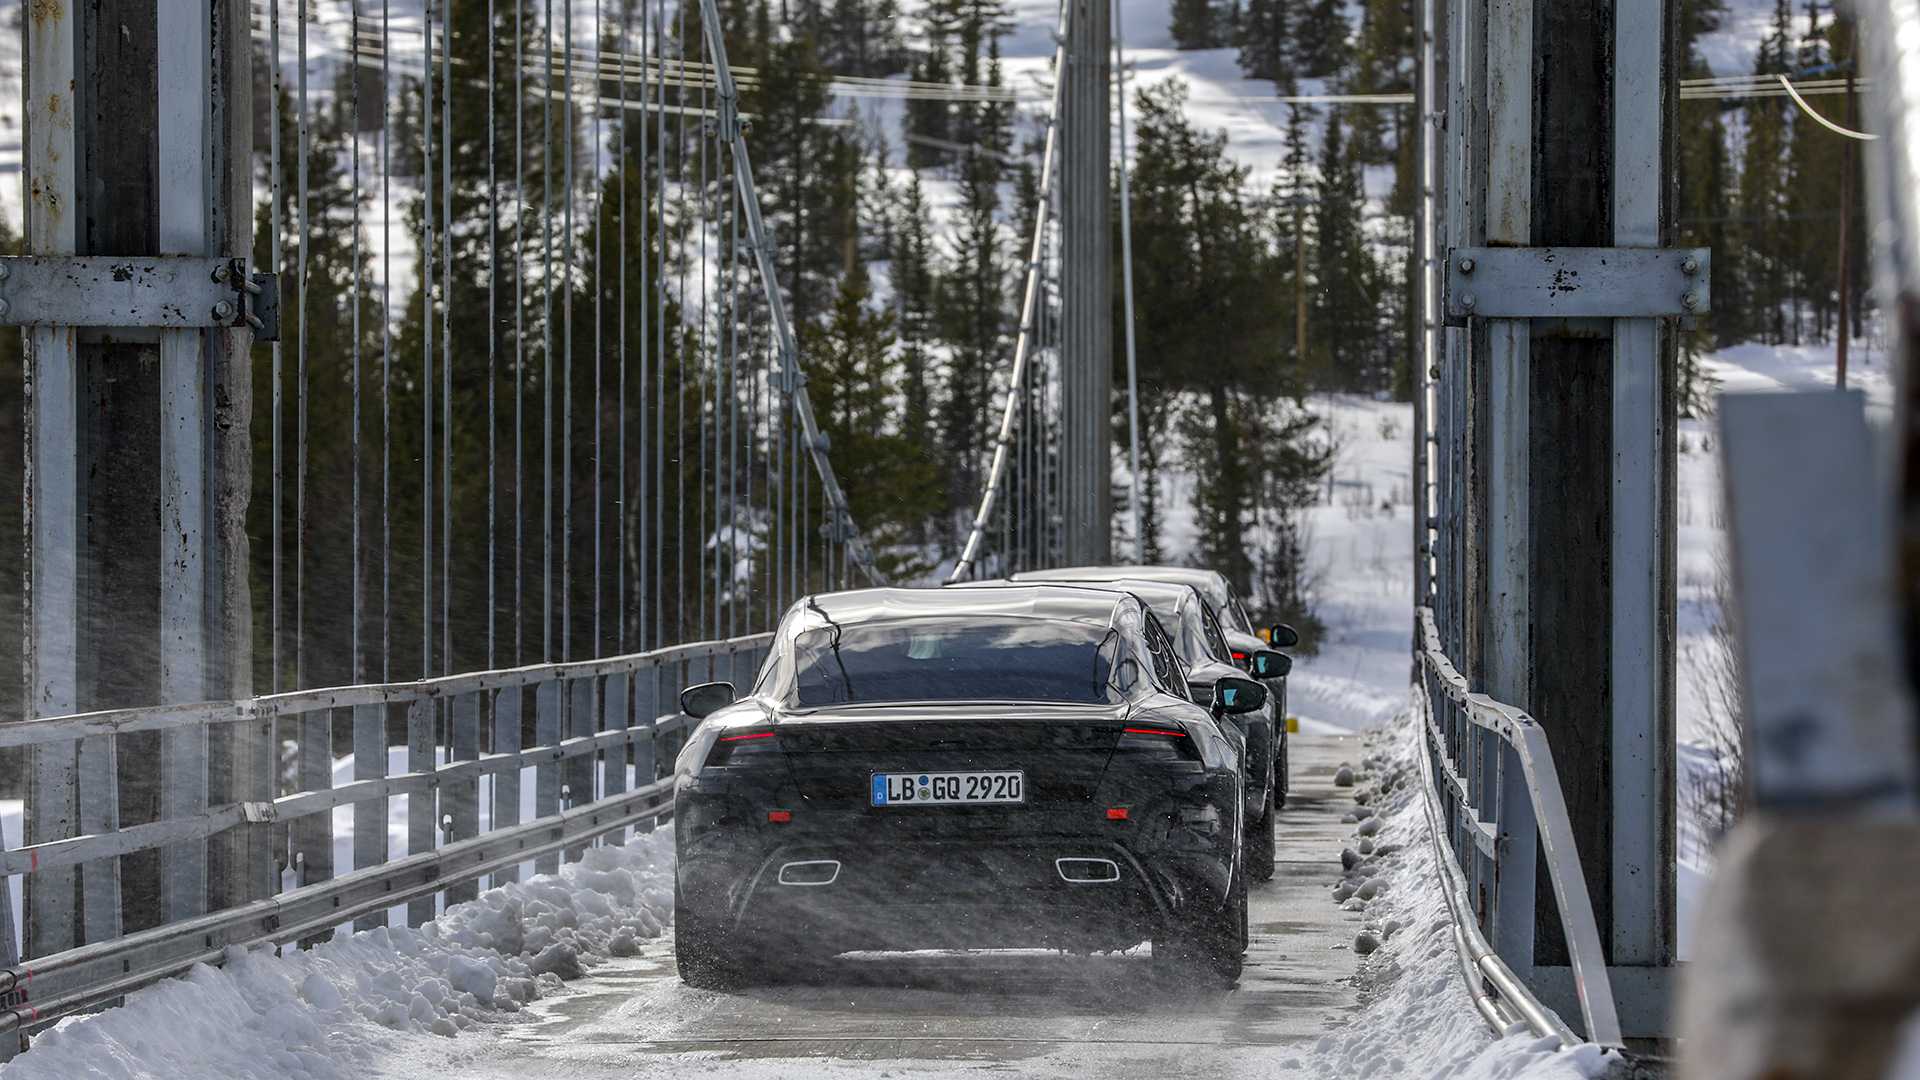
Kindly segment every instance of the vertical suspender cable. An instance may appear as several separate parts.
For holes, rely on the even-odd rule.
[[[283,343],[277,339],[271,345],[272,384],[271,397],[271,521],[270,619],[271,687],[276,692],[282,689],[283,669],[281,659],[283,586],[282,582],[283,542],[282,478],[283,474]],[[270,62],[269,129],[270,177],[269,245],[272,270],[284,274],[283,230],[281,226],[283,191],[283,152],[281,136],[280,99],[282,95],[280,15],[280,0],[271,0],[269,11]]]
[[[441,486],[441,591],[442,673],[454,672],[451,600],[452,558],[452,376],[451,317],[454,304],[454,282],[451,245],[453,229],[451,71],[452,30],[450,16],[452,0],[441,0],[442,109],[441,114],[442,160],[441,247],[443,264],[441,278],[442,301]]]
[[[665,0],[658,0],[655,9],[653,42],[656,61],[655,203],[657,207],[655,269],[653,285],[656,316],[654,321],[656,389],[655,395],[652,573],[654,628],[653,642],[656,648],[665,641],[664,601],[665,493],[667,355],[666,344],[666,252],[669,240],[666,219],[667,187],[666,150]]]
[[[515,183],[514,234],[514,522],[514,665],[524,664],[524,430],[523,425],[525,390],[525,220],[528,204],[525,186],[524,115],[524,37],[526,25],[523,0],[514,0]]]
[[[1127,362],[1128,396],[1129,456],[1131,484],[1130,503],[1136,561],[1145,562],[1147,549],[1141,493],[1138,377],[1137,368],[1130,202],[1130,165],[1127,159],[1129,134],[1127,129],[1126,74],[1122,21],[1122,0],[1112,0],[1112,33],[1115,53],[1114,70],[1117,82],[1120,204],[1123,279],[1124,325]]]
[[[561,486],[561,517],[560,660],[572,659],[571,570],[573,528],[572,511],[573,382],[572,371],[574,357],[573,334],[575,235],[574,211],[575,193],[574,162],[577,152],[574,141],[575,133],[572,14],[574,0],[564,0],[562,21],[563,57],[563,185],[565,197],[562,232],[562,381],[560,482]]]
[[[593,133],[590,172],[593,184],[594,236],[593,267],[594,296],[593,433],[593,587],[591,656],[604,656],[601,634],[602,598],[601,594],[603,527],[602,499],[603,429],[603,330],[604,326],[602,264],[603,230],[605,191],[599,160],[603,145],[602,126],[604,73],[601,58],[604,54],[598,46],[604,42],[603,0],[594,0],[594,38],[596,43],[593,82],[594,91],[589,97],[593,113]]]
[[[487,74],[486,78],[487,120],[486,148],[488,181],[487,372],[487,428],[486,451],[487,487],[487,618],[486,666],[490,669],[497,667],[496,648],[496,496],[497,478],[496,445],[497,341],[500,329],[498,318],[496,281],[499,272],[498,241],[499,230],[498,187],[495,157],[496,130],[495,107],[496,75],[495,0],[487,0]]]
[[[647,399],[652,361],[659,359],[650,352],[653,302],[651,290],[654,280],[651,262],[653,199],[648,170],[648,117],[645,105],[649,98],[646,61],[651,41],[647,8],[643,0],[640,9],[640,54],[643,60],[639,74],[642,106],[638,117],[639,149],[637,164],[640,182],[641,223],[639,266],[641,277],[640,300],[640,358],[638,402],[640,468],[639,473],[639,497],[634,508],[639,537],[635,562],[637,649],[646,650],[653,642],[650,604],[653,598],[649,577],[653,549],[657,542],[651,530],[652,472],[647,459],[651,428]]]
[[[299,54],[297,136],[299,158],[297,165],[300,232],[298,262],[297,298],[299,327],[297,350],[296,398],[297,402],[295,569],[295,625],[294,686],[305,688],[304,592],[305,486],[307,459],[307,311],[310,241],[309,169],[310,147],[310,122],[307,88],[308,0],[301,0],[299,9],[298,46]]]
[[[381,17],[382,127],[381,134],[382,308],[381,395],[382,399],[381,504],[381,680],[391,682],[391,560],[392,544],[391,521],[391,347],[392,325],[391,287],[392,277],[392,208],[390,195],[392,118],[389,114],[390,96],[390,0],[383,0]]]
[[[699,115],[702,119],[696,135],[698,146],[696,223],[699,259],[698,272],[699,296],[697,345],[699,400],[697,416],[699,480],[700,484],[696,522],[696,530],[703,535],[708,527],[708,479],[711,474],[708,451],[710,369],[708,344],[710,300],[707,275],[708,201],[707,79],[702,76],[699,85]],[[695,579],[698,592],[696,634],[705,633],[709,627],[707,585],[707,537],[697,536],[697,573]]]
[[[541,99],[542,125],[542,320],[542,424],[543,428],[542,493],[542,660],[554,661],[552,601],[553,469],[553,362],[552,159],[551,105],[554,74],[552,31],[553,0],[546,0],[543,21],[545,68]]]
[[[687,456],[687,349],[694,343],[686,339],[687,311],[694,303],[687,289],[687,247],[693,222],[687,213],[687,50],[687,7],[683,1],[674,14],[680,57],[680,137],[673,141],[681,160],[677,178],[680,183],[680,330],[674,351],[681,361],[673,366],[679,378],[674,380],[674,472],[678,481],[678,531],[674,536],[674,576],[680,587],[680,603],[674,608],[675,630],[680,634],[687,632]]]
[[[360,134],[360,74],[357,54],[360,47],[359,6],[350,7],[350,92],[349,125],[351,133],[351,251],[352,273],[351,320],[351,524],[351,573],[350,681],[357,684],[364,680],[361,643],[363,615],[363,574],[361,540],[362,475],[361,418],[362,361],[361,352],[361,317],[363,278],[360,242],[361,227]]]
[[[730,638],[743,630],[737,619],[739,604],[733,597],[742,590],[733,588],[734,568],[743,545],[739,541],[738,479],[737,474],[740,434],[738,371],[739,359],[738,256],[740,205],[737,186],[729,184],[728,237],[725,260],[728,289],[727,305],[729,338],[726,367],[728,421],[725,481],[727,488],[725,528],[728,568],[727,579],[729,600],[726,630]],[[751,492],[749,487],[747,502],[751,503]]]
[[[600,396],[603,385],[603,331],[608,320],[601,301],[608,294],[601,276],[601,245],[607,208],[607,189],[598,163],[601,152],[601,112],[601,93],[607,74],[601,65],[601,56],[606,56],[597,47],[608,38],[601,18],[601,0],[593,0],[593,93],[587,97],[593,106],[593,243],[593,649],[589,655],[605,655],[601,643],[601,543],[605,522],[601,513],[601,409],[606,406]]]
[[[630,120],[627,110],[627,99],[630,23],[630,9],[623,7],[620,20],[618,93],[619,97],[618,146],[615,158],[619,182],[617,271],[618,275],[617,345],[618,361],[616,475],[617,534],[615,551],[616,583],[615,597],[616,651],[624,654],[627,650],[626,568],[629,502],[626,479],[627,352],[626,344],[627,242],[627,220],[629,209],[627,188],[628,158],[627,132]]]
[[[422,195],[424,202],[420,259],[422,268],[421,303],[423,336],[422,371],[421,457],[422,469],[420,580],[422,652],[420,674],[423,679],[432,675],[433,635],[432,603],[433,581],[432,565],[433,499],[433,282],[434,278],[433,87],[433,46],[432,21],[434,0],[427,0],[424,15],[424,87],[422,97]]]
[[[1002,415],[988,479],[963,551],[948,579],[949,584],[965,580],[977,562],[984,533],[990,521],[1004,479],[1017,401],[1016,389],[1025,373],[1036,312],[1045,221],[1049,204],[1043,194],[1050,189],[1057,156],[1059,116],[1067,78],[1065,41],[1070,5],[1063,5],[1054,60],[1055,85],[1043,153],[1040,183],[1042,210],[1036,217],[1006,405]]]

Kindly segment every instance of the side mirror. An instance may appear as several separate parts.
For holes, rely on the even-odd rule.
[[[1262,708],[1267,700],[1266,688],[1254,680],[1235,676],[1226,676],[1216,681],[1214,689],[1213,707],[1217,712],[1231,715],[1255,712]]]
[[[1276,623],[1267,628],[1265,635],[1270,645],[1277,649],[1295,647],[1300,639],[1296,630],[1288,624]]]
[[[696,719],[703,719],[736,701],[733,683],[727,682],[710,682],[689,687],[681,692],[679,700],[682,712]]]
[[[1264,648],[1252,654],[1250,670],[1255,677],[1261,679],[1274,679],[1286,677],[1290,673],[1292,658],[1286,654]]]

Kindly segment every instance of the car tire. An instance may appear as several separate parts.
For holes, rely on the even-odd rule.
[[[1277,811],[1285,807],[1289,789],[1289,781],[1288,742],[1283,733],[1280,739],[1276,760],[1274,781],[1272,787],[1272,809]]]
[[[1248,938],[1248,906],[1246,877],[1244,871],[1236,874],[1227,899],[1218,908],[1166,928],[1153,942],[1155,964],[1174,980],[1188,985],[1231,987],[1242,975]]]
[[[685,904],[679,882],[676,875],[673,925],[676,966],[680,978],[691,987],[709,990],[729,990],[739,987],[744,979],[744,951],[737,937],[719,921]]]
[[[1274,876],[1276,865],[1276,827],[1277,811],[1269,806],[1261,820],[1251,825],[1246,833],[1246,868],[1245,875],[1255,882],[1267,882]]]

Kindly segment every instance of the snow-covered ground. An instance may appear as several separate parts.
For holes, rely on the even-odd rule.
[[[1346,815],[1356,826],[1350,854],[1356,862],[1329,900],[1366,912],[1367,926],[1355,939],[1355,951],[1375,950],[1361,957],[1358,978],[1365,990],[1363,1008],[1353,1022],[1327,1034],[1299,1064],[1299,1071],[1276,1070],[1276,1074],[1321,1077],[1447,1077],[1461,1080],[1595,1078],[1606,1074],[1610,1060],[1591,1045],[1559,1051],[1554,1040],[1537,1040],[1523,1024],[1497,1038],[1490,1037],[1467,992],[1457,956],[1450,914],[1437,884],[1441,879],[1419,788],[1418,741],[1411,696],[1402,685],[1398,715],[1368,738],[1370,754],[1356,765],[1358,789],[1369,793],[1369,807]],[[1364,818],[1378,818],[1377,829]]]
[[[33,1050],[0,1069],[6,1080],[205,1077],[232,1080],[325,1080],[363,1076],[402,1051],[404,1043],[455,1034],[507,1019],[536,997],[552,994],[606,957],[633,955],[641,941],[661,934],[672,916],[671,833],[663,830],[619,847],[594,848],[559,872],[491,890],[416,931],[402,927],[344,935],[310,950],[232,952],[222,968],[203,968],[137,992],[120,1008],[63,1022],[36,1040]]]

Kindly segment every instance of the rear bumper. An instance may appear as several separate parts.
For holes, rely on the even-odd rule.
[[[813,831],[783,839],[753,827],[704,836],[694,845],[683,844],[677,869],[683,903],[697,904],[731,931],[775,944],[785,940],[815,952],[928,948],[1056,948],[1097,951],[1129,948],[1158,934],[1165,926],[1216,909],[1226,896],[1233,861],[1212,848],[1142,850],[1122,836],[1042,835],[987,839],[882,837],[875,829]]]

